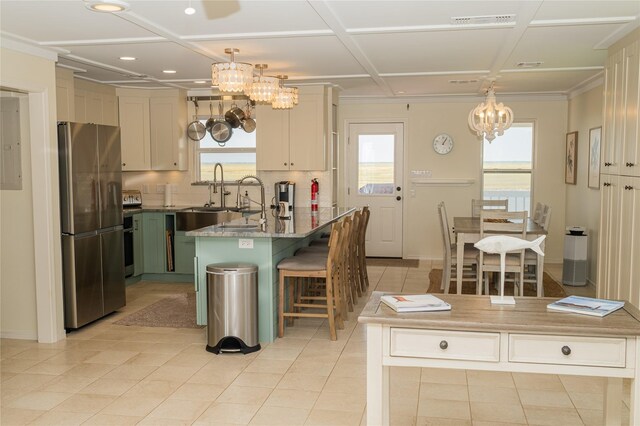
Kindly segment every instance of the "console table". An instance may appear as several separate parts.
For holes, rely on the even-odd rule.
[[[569,313],[547,311],[546,306],[557,298],[516,298],[516,306],[492,305],[488,296],[444,294],[437,296],[451,304],[453,310],[441,312],[419,312],[399,314],[380,302],[381,292],[374,292],[358,319],[367,329],[367,425],[389,425],[389,366],[427,367],[607,377],[604,411],[606,425],[621,424],[622,378],[632,378],[630,417],[632,425],[640,424],[640,382],[637,377],[640,366],[640,311],[629,305],[603,318]]]

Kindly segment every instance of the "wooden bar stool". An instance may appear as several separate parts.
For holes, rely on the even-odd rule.
[[[337,340],[336,327],[340,328],[344,327],[340,277],[341,273],[341,256],[344,252],[345,238],[348,238],[350,224],[335,224],[331,233],[329,251],[327,257],[315,255],[303,255],[290,257],[282,260],[277,266],[279,273],[278,328],[278,337],[284,337],[284,318],[306,317],[327,318],[331,340]],[[312,296],[296,297],[296,290],[301,291],[296,278],[307,278],[324,279],[325,294],[321,296]],[[285,288],[288,281],[289,286],[287,310],[285,312]],[[305,311],[312,309],[320,309],[326,311],[314,313]],[[325,303],[308,303],[323,301]]]
[[[370,216],[370,211],[367,205],[362,208],[361,232],[359,232],[358,243],[358,254],[357,258],[359,263],[358,268],[360,275],[361,292],[365,294],[369,286],[369,282],[366,264],[366,251],[365,247],[366,241],[366,233]]]

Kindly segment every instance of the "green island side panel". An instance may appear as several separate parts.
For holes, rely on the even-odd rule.
[[[266,343],[271,342],[275,339],[277,332],[277,318],[278,276],[277,265],[280,260],[293,255],[298,248],[306,246],[313,239],[313,235],[306,238],[253,238],[254,247],[251,249],[239,248],[239,237],[196,237],[196,256],[195,260],[196,268],[195,281],[197,309],[197,324],[206,325],[207,321],[207,283],[206,266],[212,264],[233,262],[242,263],[251,263],[258,266],[258,312],[259,341]]]

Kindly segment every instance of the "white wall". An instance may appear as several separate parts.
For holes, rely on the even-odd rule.
[[[342,100],[339,111],[340,132],[344,135],[348,133],[344,123],[350,120],[376,119],[390,121],[397,119],[408,119],[408,129],[406,129],[404,196],[405,219],[403,234],[403,258],[442,259],[442,246],[436,207],[439,201],[444,201],[450,216],[469,216],[471,212],[471,199],[479,197],[481,192],[481,144],[468,127],[467,118],[469,111],[483,99],[479,98],[475,101],[450,99],[440,102],[418,103],[356,103]],[[547,262],[561,262],[565,209],[564,160],[564,143],[567,119],[567,100],[510,100],[498,95],[498,101],[503,102],[512,108],[517,121],[535,121],[535,137],[533,202],[540,201],[552,206],[550,233],[546,247]],[[431,170],[433,178],[465,178],[474,179],[475,183],[469,186],[449,187],[413,186],[410,182],[411,170]],[[454,139],[454,150],[444,157],[435,153],[432,148],[432,140],[438,133],[449,133]],[[340,195],[342,205],[348,204],[344,191]],[[344,173],[349,165],[341,162],[340,170]],[[415,198],[410,195],[410,190],[415,190]]]
[[[15,94],[20,100],[21,167],[23,179],[21,190],[0,190],[0,293],[0,330],[3,336],[12,336],[33,339],[37,338],[35,268],[33,237],[33,215],[31,171],[31,146],[29,134],[29,103],[27,94]]]
[[[586,228],[589,239],[588,246],[588,279],[594,286],[597,281],[597,258],[599,231],[600,209],[600,189],[588,188],[589,142],[589,129],[602,126],[603,87],[600,85],[586,92],[574,97],[569,101],[568,116],[568,132],[578,131],[578,138],[577,181],[576,185],[567,185],[566,202],[566,220],[567,226],[582,226]]]
[[[1,191],[0,196],[1,242],[0,263],[1,267],[0,296],[1,317],[0,336],[54,341],[64,337],[62,295],[57,155],[55,77],[55,56],[43,51],[41,56],[24,53],[6,47],[17,43],[3,42],[3,47],[0,51],[0,86],[29,92],[29,106],[25,113],[30,119],[24,124],[30,127],[23,140],[22,162],[23,174],[23,191]]]

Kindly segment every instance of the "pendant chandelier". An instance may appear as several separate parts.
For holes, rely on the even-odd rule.
[[[249,93],[250,100],[260,103],[272,103],[279,88],[279,82],[278,78],[266,76],[263,76],[263,70],[268,68],[268,64],[256,64],[255,68],[259,70],[259,76],[253,78],[253,83]]]
[[[230,62],[222,62],[212,64],[212,85],[217,86],[220,92],[229,93],[243,93],[248,95],[251,89],[253,81],[253,68],[252,64],[235,62],[235,53],[239,53],[239,49],[233,48],[226,48],[224,52],[230,55]]]
[[[285,75],[278,75],[277,77],[279,80],[279,86],[273,101],[272,106],[273,109],[292,109],[294,105],[298,105],[298,87],[284,87],[283,82],[289,77]]]
[[[468,121],[470,128],[475,131],[478,136],[486,139],[490,142],[497,136],[502,136],[505,130],[509,128],[513,122],[513,114],[512,110],[501,103],[497,104],[496,101],[494,87],[494,82],[492,82],[490,87],[487,92],[486,100],[473,109],[469,114]]]

